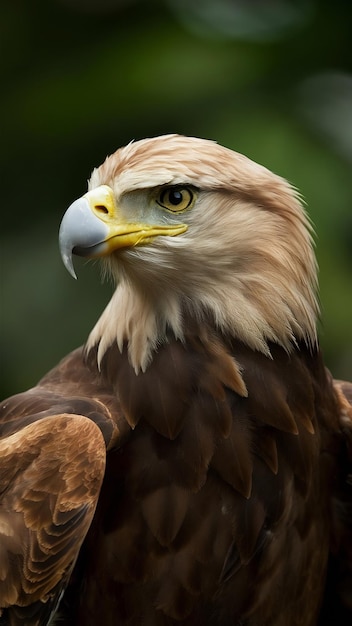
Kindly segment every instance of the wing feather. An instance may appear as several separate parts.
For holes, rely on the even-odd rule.
[[[339,380],[332,380],[337,395],[340,431],[343,439],[343,445],[339,453],[339,471],[335,481],[332,504],[332,518],[333,524],[331,542],[331,553],[329,565],[324,606],[323,605],[321,626],[332,623],[338,615],[339,623],[343,626],[351,623],[352,609],[352,383]]]
[[[61,414],[43,418],[25,426],[16,432],[0,440],[0,596],[1,608],[11,624],[42,624],[41,615],[46,615],[53,610],[68,579],[93,517],[104,473],[106,451],[104,439],[99,429],[91,420],[79,415]]]

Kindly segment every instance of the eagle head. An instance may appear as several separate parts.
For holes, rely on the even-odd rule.
[[[88,351],[98,344],[98,362],[115,341],[121,351],[126,344],[131,363],[137,372],[146,369],[155,349],[171,334],[182,342],[188,321],[210,319],[216,329],[241,341],[251,348],[270,356],[269,342],[277,343],[289,351],[301,340],[312,346],[316,341],[317,297],[317,268],[312,242],[312,230],[298,194],[287,181],[242,155],[208,140],[176,135],[167,135],[134,142],[118,150],[91,174],[88,192],[69,207],[62,220],[59,237],[63,261],[73,276],[72,253],[92,258],[102,257],[106,269],[116,281],[115,293],[90,335],[87,344]]]

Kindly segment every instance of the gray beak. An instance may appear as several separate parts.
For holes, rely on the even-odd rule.
[[[59,243],[62,260],[66,268],[73,278],[77,278],[73,265],[72,258],[72,254],[76,254],[80,256],[88,256],[93,257],[103,253],[106,246],[105,239],[107,238],[109,230],[107,225],[98,218],[92,211],[88,201],[85,197],[82,197],[72,203],[67,210],[62,219],[59,231]]]

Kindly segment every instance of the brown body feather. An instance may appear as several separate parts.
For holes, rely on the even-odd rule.
[[[63,524],[58,538],[65,548],[65,568],[71,568],[78,555],[78,560],[69,581],[64,576],[61,582],[67,588],[60,607],[60,622],[68,625],[109,624],[234,624],[282,626],[316,625],[324,594],[331,538],[337,527],[341,536],[348,531],[341,521],[334,525],[334,494],[344,491],[341,458],[348,462],[337,399],[318,353],[312,355],[304,348],[288,356],[282,348],[272,346],[274,359],[255,353],[238,342],[219,340],[214,351],[214,335],[202,328],[202,340],[192,335],[184,345],[172,339],[159,350],[146,374],[136,375],[125,354],[112,347],[106,354],[99,374],[93,352],[85,364],[82,350],[76,351],[45,377],[36,389],[6,402],[2,429],[13,428],[13,413],[19,417],[31,400],[34,413],[58,413],[55,404],[64,406],[65,415],[40,418],[44,435],[49,418],[48,461],[43,463],[44,476],[32,474],[53,496],[61,487],[51,454],[59,455],[61,440],[72,472],[79,466],[78,441],[82,447],[83,460],[80,472],[96,471],[85,446],[84,425],[90,424],[89,443],[97,424],[104,434],[108,450],[105,477],[93,522],[85,519],[75,543]],[[35,519],[34,537],[39,536],[39,522],[45,524],[47,513],[38,508],[35,482],[19,508],[15,481],[3,506],[9,502],[9,523],[12,529],[17,516],[28,506],[24,529],[28,534]],[[1,624],[40,624],[32,607],[20,609],[4,609]],[[27,604],[23,596],[28,570],[21,564],[11,573],[21,591],[14,604]],[[38,602],[42,591],[40,580],[48,575],[45,559],[33,584],[33,601]],[[20,535],[19,548],[13,548],[12,535],[4,535],[1,544],[10,555],[21,551],[25,540]],[[62,440],[57,434],[71,415],[72,424],[78,419],[79,437],[69,430]],[[78,470],[74,478],[79,500],[83,501],[86,484]],[[238,378],[228,354],[232,354],[241,368],[248,396]],[[60,577],[61,555],[56,549],[51,559],[56,577]],[[333,601],[333,615],[340,614],[337,594]],[[11,451],[11,434],[4,442]],[[16,428],[24,441],[26,427],[22,430]],[[20,463],[28,463],[23,449]],[[94,506],[97,498],[95,491],[90,496]],[[89,419],[74,417],[79,411]],[[5,571],[6,587],[11,582]]]
[[[205,140],[168,136],[130,144],[113,155],[93,174],[88,195],[71,206],[61,224],[60,239],[65,264],[72,273],[72,249],[81,254],[109,254],[107,266],[117,283],[115,294],[89,337],[87,345],[69,355],[34,388],[4,401],[0,408],[0,626],[42,626],[51,623],[73,626],[274,626],[348,626],[352,620],[352,384],[331,380],[316,343],[316,266],[308,222],[298,198],[288,183],[242,156]],[[192,201],[179,211],[183,194]],[[165,189],[172,191],[165,206]]]

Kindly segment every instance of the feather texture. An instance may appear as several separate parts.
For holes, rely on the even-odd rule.
[[[86,345],[67,356],[32,389],[2,402],[0,412],[0,626],[45,626],[51,618],[66,626],[117,626],[329,626],[332,622],[345,626],[351,622],[352,540],[352,384],[333,380],[323,364],[316,337],[316,265],[309,222],[296,192],[286,181],[236,153],[208,141],[172,135],[133,143],[115,153],[93,172],[89,185],[92,191],[102,185],[110,205],[79,203],[80,210],[92,210],[89,224],[120,219],[119,228],[159,225],[166,228],[181,219],[184,226],[178,236],[154,236],[123,247],[111,237],[105,267],[116,281],[116,292],[90,335]],[[191,204],[180,214],[156,201],[170,184],[193,194]]]
[[[67,583],[82,543],[93,517],[105,468],[105,445],[100,430],[86,417],[62,414],[44,418],[28,425],[0,441],[1,471],[0,491],[2,495],[0,514],[0,589],[1,605],[10,624],[23,623],[30,625],[43,623],[43,615],[48,618],[57,605],[62,590]],[[31,604],[30,614],[22,609]]]

